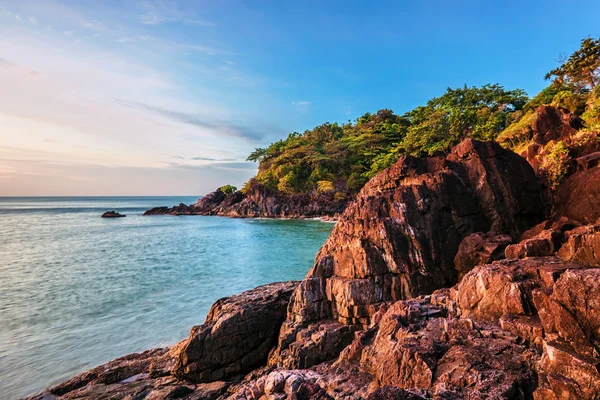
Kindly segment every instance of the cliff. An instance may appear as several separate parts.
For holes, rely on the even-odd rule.
[[[528,160],[494,143],[468,139],[458,145],[446,156],[424,158],[404,157],[370,181],[344,211],[304,281],[266,285],[214,303],[204,324],[193,328],[188,339],[168,349],[157,349],[120,358],[76,377],[32,398],[229,399],[598,399],[600,391],[600,218],[600,167],[592,163],[567,173],[552,202]],[[223,212],[235,209],[246,210],[260,198],[238,200],[217,193],[205,197],[193,206],[197,213]]]

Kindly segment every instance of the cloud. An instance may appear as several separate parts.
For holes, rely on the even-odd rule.
[[[122,37],[116,40],[119,43],[124,43],[141,41],[156,40],[156,38],[152,36],[146,35],[137,35],[139,36],[127,37]]]
[[[66,30],[68,31],[64,31],[63,33],[65,36],[69,36],[73,35],[76,31],[74,30]]]
[[[216,25],[214,22],[195,17],[194,15],[189,15],[190,11],[188,10],[182,10],[177,7],[175,3],[169,3],[167,4],[161,1],[155,1],[153,2],[145,1],[138,6],[143,13],[139,17],[140,23],[147,25],[158,25],[168,23],[182,23],[188,25],[203,27],[212,27]]]
[[[35,16],[29,16],[28,19],[32,24],[37,25],[38,23],[38,22]]]
[[[194,160],[205,161],[219,161],[226,162],[233,161],[237,161],[236,159],[232,158],[220,158],[202,157],[193,157],[190,159]]]
[[[252,128],[226,121],[215,120],[209,117],[197,115],[179,111],[172,110],[147,104],[124,101],[120,101],[122,104],[148,112],[171,120],[177,122],[205,129],[214,130],[222,134],[247,140],[253,142],[263,139],[267,136],[264,132],[260,132]]]
[[[15,18],[20,21],[23,19],[17,14],[15,14]]]
[[[309,105],[313,104],[309,101],[295,101],[293,102],[292,103],[292,104],[297,105],[306,106],[304,105]]]

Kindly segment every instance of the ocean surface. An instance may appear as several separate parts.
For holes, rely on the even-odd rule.
[[[210,306],[216,299],[271,282],[302,279],[310,267],[317,252],[331,231],[333,224],[316,221],[249,219],[191,216],[140,216],[144,210],[156,206],[195,202],[197,197],[99,197],[95,198],[0,198],[0,399],[9,400],[31,394],[97,365],[126,354],[175,343],[188,335],[190,328],[203,322]],[[113,209],[126,214],[126,218],[100,219],[101,212]]]

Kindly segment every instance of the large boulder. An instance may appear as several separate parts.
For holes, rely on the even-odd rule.
[[[512,242],[512,238],[508,235],[498,235],[491,233],[484,233],[478,232],[468,236],[460,243],[457,254],[454,259],[455,268],[457,271],[459,279],[471,270],[478,265],[492,263],[490,262],[504,258],[504,253],[507,245]]]
[[[220,380],[249,371],[266,363],[269,351],[276,344],[278,332],[285,317],[287,305],[291,294],[297,285],[297,281],[264,285],[237,295],[218,300],[211,308],[204,324],[192,328],[189,338],[175,346],[171,351],[171,356],[176,360],[172,371],[173,375],[195,382],[208,382]]]
[[[556,196],[553,213],[557,216],[567,217],[582,224],[593,224],[600,216],[600,182],[600,165],[589,169],[580,171],[575,173],[566,179],[561,185]]]

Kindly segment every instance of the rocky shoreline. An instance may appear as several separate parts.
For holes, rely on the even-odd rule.
[[[335,198],[333,193],[320,193],[314,192],[303,194],[282,195],[267,188],[254,180],[252,180],[247,193],[238,190],[232,194],[227,194],[219,189],[206,195],[198,200],[195,204],[187,205],[183,203],[173,207],[156,207],[144,212],[145,216],[160,215],[172,215],[176,216],[185,215],[223,216],[235,218],[269,218],[292,219],[306,219],[321,218],[325,220],[336,220],[345,209],[351,198],[350,193],[343,199]]]
[[[600,167],[594,162],[572,170],[552,197],[529,160],[495,143],[467,139],[445,156],[418,158],[406,156],[368,182],[354,201],[348,204],[303,282],[272,283],[214,303],[203,325],[193,327],[188,338],[174,346],[126,356],[81,374],[30,399],[365,399],[600,399]],[[213,192],[192,206],[194,214],[241,216],[289,216],[294,214],[264,193],[239,200]],[[537,140],[554,140],[571,134],[570,129],[540,128]],[[153,214],[187,213],[183,208]],[[595,154],[595,146],[579,158]]]

